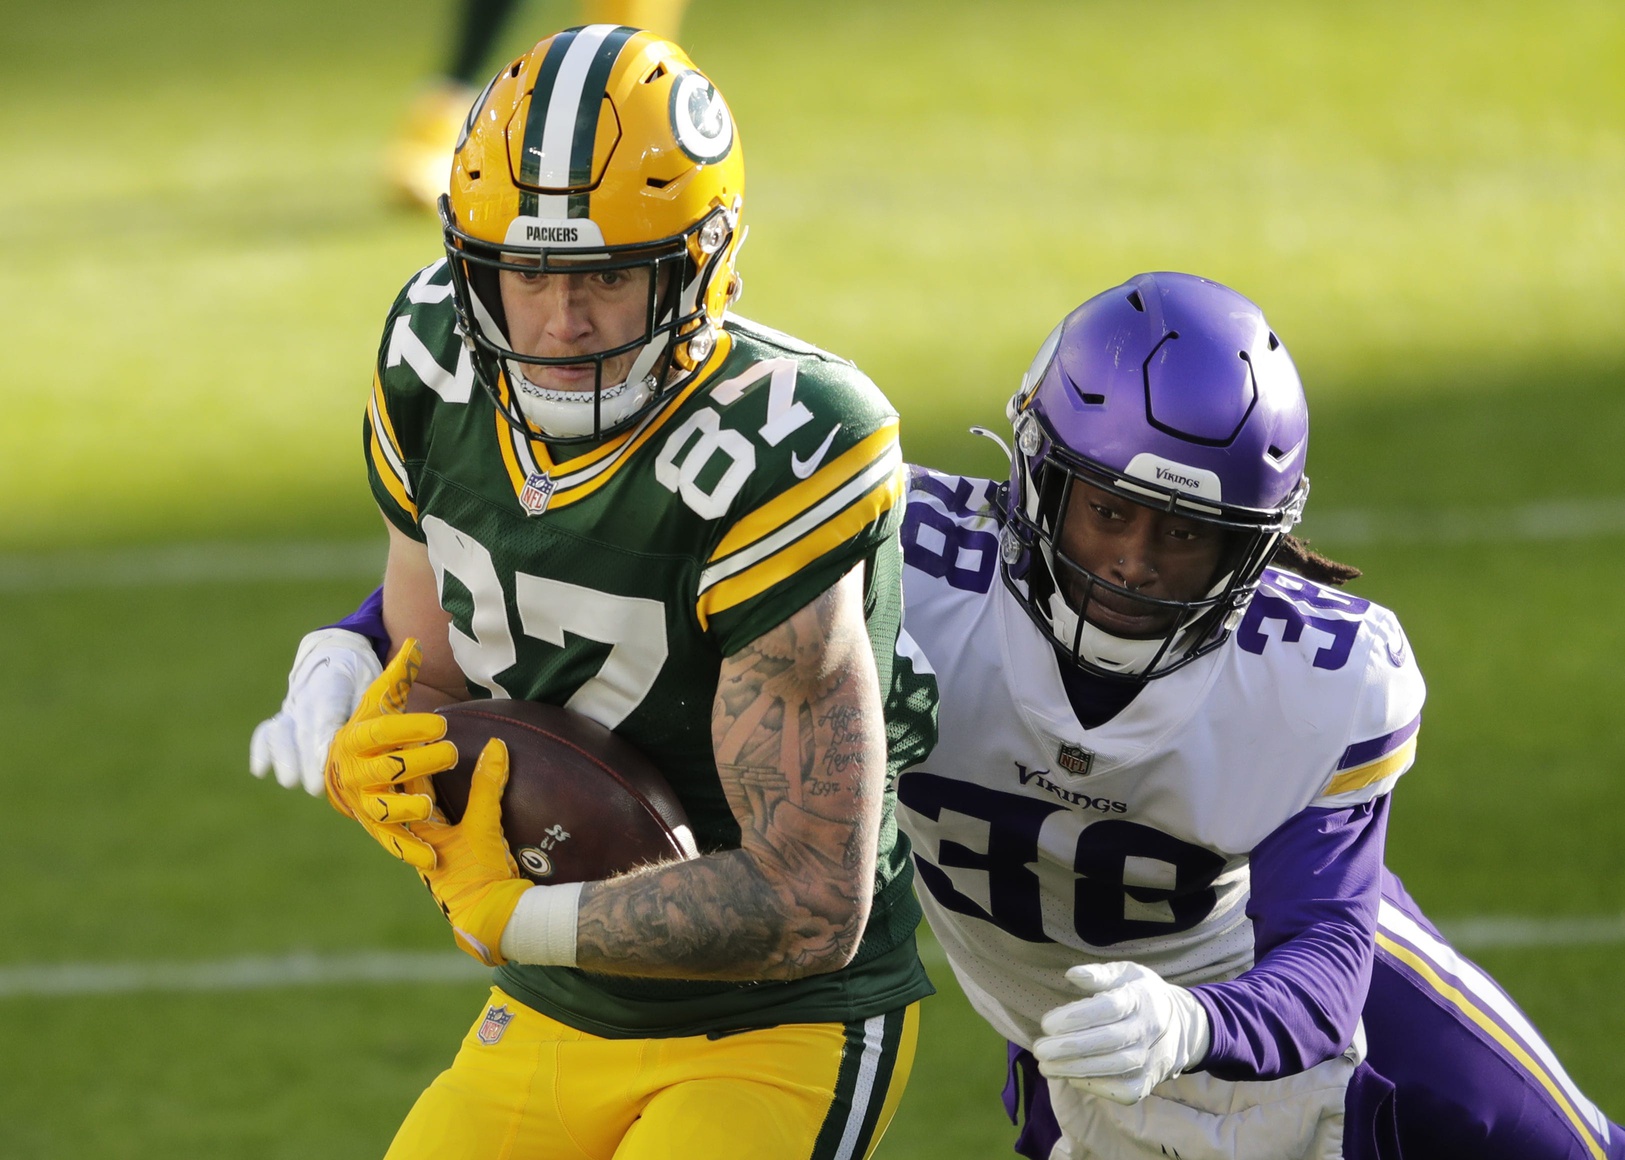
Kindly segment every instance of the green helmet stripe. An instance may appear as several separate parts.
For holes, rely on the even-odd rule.
[[[555,36],[539,67],[526,120],[518,179],[521,187],[536,187],[540,181],[540,164],[543,154],[543,140],[548,118],[548,112],[562,65],[571,45],[581,29],[564,30]],[[535,216],[538,212],[538,196],[529,188],[522,188],[519,209],[520,216]]]
[[[571,153],[570,188],[574,190],[589,186],[593,179],[594,148],[609,76],[624,45],[639,30],[621,25],[605,36],[594,56],[581,89]],[[589,193],[583,192],[571,195],[568,216],[573,218],[589,216]]]

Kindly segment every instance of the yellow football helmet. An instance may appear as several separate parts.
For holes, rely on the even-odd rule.
[[[498,73],[474,103],[454,156],[449,194],[439,202],[459,321],[479,379],[510,423],[553,440],[596,438],[628,426],[689,380],[715,347],[725,309],[740,291],[734,263],[742,239],[743,159],[734,121],[720,94],[678,45],[645,30],[604,24],[567,29],[541,42]],[[649,270],[647,326],[636,340],[587,355],[547,358],[517,353],[509,342],[498,281],[500,271],[582,274],[643,267]],[[595,365],[594,393],[548,391],[528,383],[524,366],[579,366]],[[621,383],[604,383],[605,361],[637,351]]]

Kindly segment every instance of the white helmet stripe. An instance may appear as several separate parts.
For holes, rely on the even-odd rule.
[[[576,136],[576,126],[589,72],[602,42],[619,26],[611,24],[594,24],[581,29],[570,41],[548,98],[539,152],[531,158],[537,166],[535,184],[545,188],[568,188],[571,184],[572,154]],[[536,217],[562,220],[569,216],[567,195],[538,195]],[[590,96],[595,103],[602,100],[603,93],[597,91]],[[532,147],[527,133],[527,151]]]

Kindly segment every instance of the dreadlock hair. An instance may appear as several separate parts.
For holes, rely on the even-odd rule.
[[[1270,565],[1292,572],[1316,583],[1340,586],[1363,575],[1359,568],[1330,559],[1313,550],[1308,542],[1290,534],[1281,537],[1270,557]]]

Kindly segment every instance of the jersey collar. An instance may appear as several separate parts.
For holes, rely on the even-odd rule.
[[[517,502],[529,514],[536,515],[582,500],[603,486],[720,368],[731,352],[732,338],[726,331],[721,331],[714,351],[687,385],[628,430],[587,451],[561,462],[555,462],[544,440],[530,437],[507,421],[496,407],[492,408],[497,440]]]

